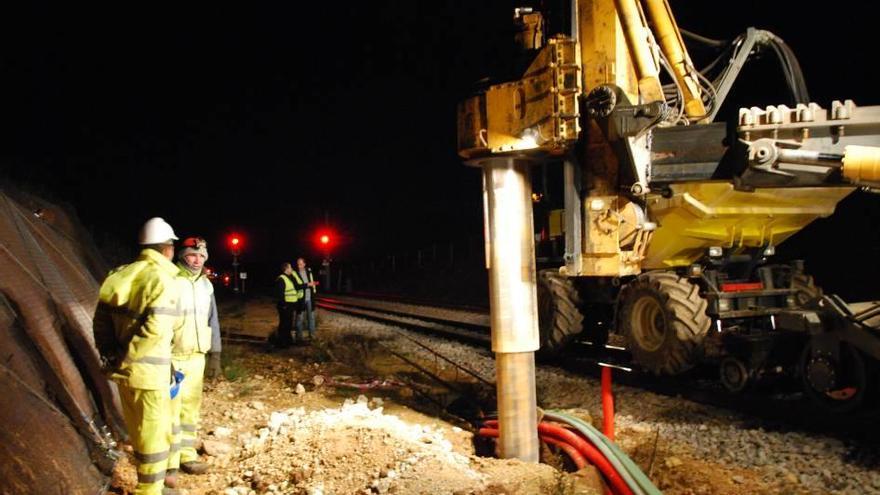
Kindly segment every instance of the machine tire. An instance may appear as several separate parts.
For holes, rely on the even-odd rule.
[[[537,300],[538,306],[540,346],[539,355],[546,358],[558,355],[561,350],[583,330],[584,317],[580,309],[581,305],[581,298],[572,280],[560,274],[554,269],[547,269],[538,271],[537,284]]]
[[[621,305],[618,327],[623,334],[635,362],[645,369],[659,375],[676,375],[693,367],[702,351],[702,343],[711,325],[711,318],[706,314],[707,302],[700,294],[700,287],[670,271],[656,271],[642,274],[623,288],[621,295]]]
[[[823,293],[822,289],[816,285],[812,276],[804,273],[796,273],[791,276],[791,288],[795,290],[795,298],[798,305],[802,307],[808,305],[810,302],[822,297]]]
[[[829,356],[814,357],[812,351],[812,344],[808,342],[802,353],[799,365],[799,372],[804,390],[808,398],[823,409],[834,414],[840,414],[851,413],[871,405],[874,393],[876,378],[871,360],[856,348],[847,343],[841,343],[838,360],[833,359]],[[811,372],[812,368],[821,366],[818,371],[830,370],[824,374],[833,373],[836,378],[834,385],[838,390],[827,391],[816,388],[814,381],[811,377],[818,372]]]

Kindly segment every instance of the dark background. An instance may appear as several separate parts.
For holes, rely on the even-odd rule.
[[[316,263],[321,257],[312,240],[326,219],[334,233],[334,257],[341,262],[386,258],[390,254],[456,242],[479,248],[482,225],[479,172],[461,165],[455,154],[455,106],[482,76],[507,73],[513,54],[511,21],[513,2],[444,1],[440,2],[329,2],[266,7],[212,7],[186,11],[177,6],[149,6],[138,11],[34,6],[25,12],[4,11],[0,17],[0,122],[0,168],[7,179],[70,203],[101,244],[133,244],[138,227],[150,216],[164,216],[181,236],[195,234],[207,236],[214,266],[224,269],[230,260],[224,241],[233,230],[244,238],[243,262],[269,273],[280,262],[304,253]],[[801,61],[812,100],[828,108],[832,99],[853,99],[860,105],[877,104],[875,12],[854,0],[815,5],[794,1],[677,1],[671,3],[680,27],[712,37],[731,39],[750,25],[771,30],[787,41]],[[781,247],[782,254],[805,258],[821,284],[853,300],[880,296],[876,286],[880,197],[859,194],[845,200],[833,218],[818,221]],[[765,57],[748,64],[724,108],[727,116],[741,106],[787,103],[789,99],[776,59]],[[713,54],[690,46],[698,66]],[[479,263],[469,264],[480,280]],[[547,2],[555,10],[563,2]]]

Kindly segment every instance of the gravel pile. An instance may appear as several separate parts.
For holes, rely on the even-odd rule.
[[[615,388],[618,433],[621,446],[637,460],[646,443],[657,445],[665,459],[660,468],[675,468],[688,458],[747,470],[767,486],[779,488],[767,493],[817,493],[850,494],[880,493],[880,456],[876,447],[848,445],[842,441],[821,435],[763,430],[754,420],[730,412],[617,384]],[[418,340],[451,360],[463,363],[486,379],[494,382],[495,374],[493,355],[489,350],[424,335],[383,324],[341,314],[322,312],[322,323],[331,332],[340,335],[353,333],[371,339],[376,339],[395,351],[409,355],[427,355],[426,351],[401,336],[399,332]],[[601,410],[598,379],[573,375],[557,368],[542,366],[535,372],[539,405],[546,408],[583,408],[594,412]],[[765,493],[749,490],[743,487],[741,493]],[[736,474],[732,482],[741,483]]]

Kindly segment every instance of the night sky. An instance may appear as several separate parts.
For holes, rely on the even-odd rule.
[[[71,203],[90,230],[133,242],[139,225],[150,216],[164,216],[181,235],[202,234],[214,248],[234,229],[244,234],[250,259],[273,263],[310,250],[312,233],[327,217],[344,242],[339,255],[351,258],[482,235],[479,171],[462,166],[455,155],[455,106],[481,77],[505,73],[512,53],[512,2],[443,1],[439,2],[328,2],[280,6],[192,9],[145,7],[141,11],[77,8],[66,11],[37,6],[26,12],[5,12],[0,22],[3,131],[0,164],[3,175]],[[752,25],[773,31],[788,42],[800,59],[813,100],[827,107],[834,98],[851,98],[861,105],[880,104],[877,81],[868,67],[876,63],[875,14],[854,0],[813,7],[802,1],[678,1],[671,2],[680,27],[709,36],[730,39]],[[871,258],[869,272],[877,275],[879,196],[847,199],[834,222],[822,221],[791,241],[796,255],[828,254],[830,238],[848,236],[850,255]],[[731,96],[728,114],[737,106],[785,103],[789,99],[775,58],[767,57],[748,66]],[[713,53],[691,49],[698,66]]]

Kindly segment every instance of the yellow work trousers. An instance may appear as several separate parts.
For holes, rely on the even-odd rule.
[[[172,357],[172,363],[175,369],[184,373],[185,377],[181,384],[179,393],[175,401],[179,400],[179,405],[173,413],[172,424],[178,425],[180,432],[179,438],[180,450],[172,454],[169,464],[172,468],[176,468],[182,463],[197,461],[199,457],[195,449],[198,436],[197,431],[199,422],[202,399],[203,379],[205,364],[205,354],[199,353],[195,353],[185,356],[177,355]]]
[[[164,485],[164,479],[169,458],[172,437],[171,426],[168,420],[170,412],[170,395],[168,389],[155,390],[135,389],[119,383],[118,387],[126,426],[137,463],[138,482],[135,495],[161,495]]]

